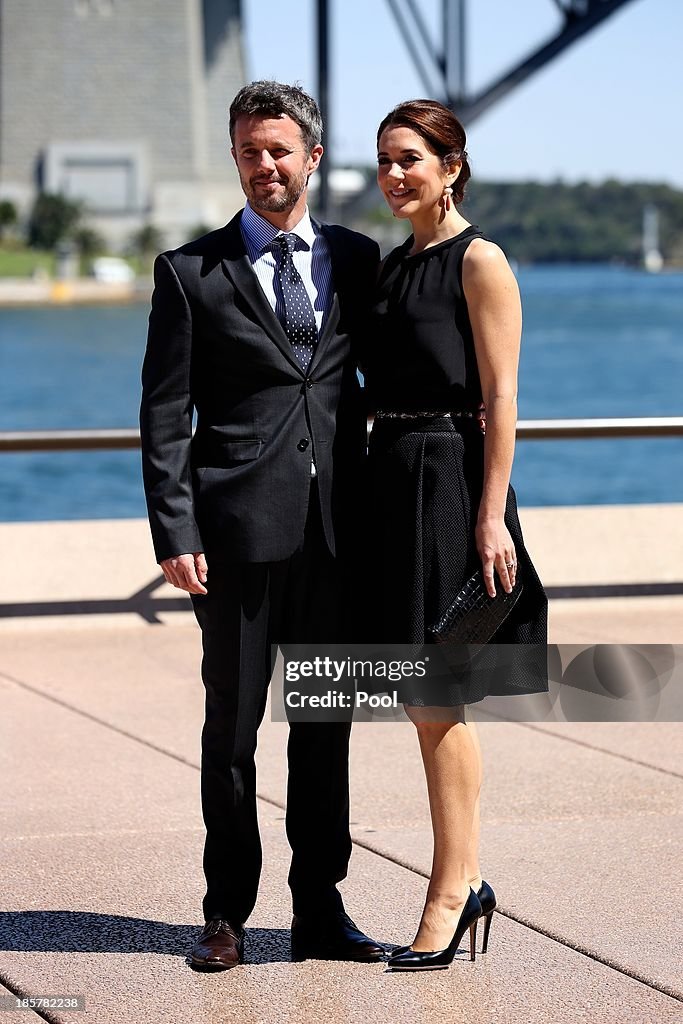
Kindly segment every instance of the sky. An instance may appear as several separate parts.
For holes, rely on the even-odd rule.
[[[683,136],[680,107],[683,96],[683,0],[631,0],[616,13],[516,89],[468,127],[468,146],[474,175],[484,180],[599,181],[611,176],[626,181],[655,181],[683,187]],[[326,141],[328,155],[336,166],[375,163],[375,128],[386,112],[400,101],[426,94],[385,0],[330,0],[333,28],[331,66],[331,134]],[[474,92],[555,33],[561,21],[555,0],[468,0],[469,90]],[[243,0],[247,77],[298,81],[315,96],[315,0],[290,0],[286,3]],[[419,7],[436,33],[440,0],[417,0]]]

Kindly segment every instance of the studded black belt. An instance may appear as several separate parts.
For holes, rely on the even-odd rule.
[[[375,414],[375,419],[395,419],[406,420],[430,418],[448,418],[452,419],[461,418],[473,418],[477,416],[477,413],[471,410],[450,410],[412,411],[408,412],[388,410],[378,410]]]

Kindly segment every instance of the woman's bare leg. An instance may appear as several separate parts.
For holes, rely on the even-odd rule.
[[[472,850],[472,841],[478,841],[478,825],[475,821],[481,778],[480,752],[476,734],[464,720],[464,708],[425,708],[407,707],[406,712],[416,726],[426,775],[434,840],[432,870],[422,917],[412,948],[419,951],[444,949],[451,940],[470,888],[472,874],[479,875],[477,859]]]
[[[477,729],[474,722],[466,722],[476,752],[478,767],[479,790],[475,804],[472,830],[470,838],[468,858],[468,872],[469,884],[476,893],[481,886],[482,882],[479,860],[480,818],[480,796],[483,774],[483,769],[481,751]]]

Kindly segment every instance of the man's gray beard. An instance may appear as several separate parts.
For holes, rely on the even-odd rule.
[[[301,179],[290,179],[282,194],[269,197],[264,196],[258,197],[255,193],[250,183],[246,183],[248,187],[244,189],[250,204],[254,209],[266,212],[283,212],[294,207],[306,189],[308,182],[308,177],[304,174]]]

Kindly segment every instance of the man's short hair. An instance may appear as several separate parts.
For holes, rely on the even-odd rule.
[[[299,126],[304,143],[309,152],[322,141],[323,126],[320,110],[315,100],[298,85],[290,85],[268,80],[260,80],[245,85],[235,97],[230,107],[230,115],[229,128],[231,140],[234,144],[235,125],[239,117],[268,117],[275,118],[287,115]]]

